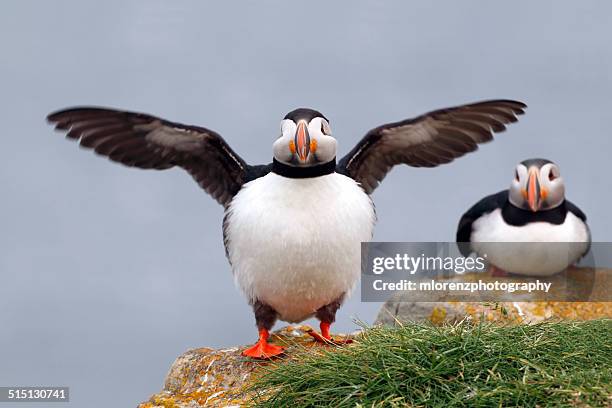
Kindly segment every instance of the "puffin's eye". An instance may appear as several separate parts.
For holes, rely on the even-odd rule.
[[[515,170],[515,179],[516,181],[520,181],[520,179],[519,174],[517,170]]]
[[[323,135],[326,135],[324,123],[322,121],[321,123],[321,131]]]
[[[549,180],[552,181],[556,179],[557,177],[552,170],[549,173]]]

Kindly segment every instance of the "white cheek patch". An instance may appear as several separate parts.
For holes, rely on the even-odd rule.
[[[297,126],[292,120],[288,119],[284,119],[281,123],[281,132],[283,137],[289,136],[295,134],[297,127]]]
[[[552,165],[550,164],[545,164],[540,170],[540,182],[542,186],[546,188],[550,188],[551,184],[551,182],[549,176],[552,171]]]
[[[289,145],[295,134],[297,127],[293,121],[289,119],[283,119],[281,122],[281,136],[274,142],[273,147],[273,157],[277,160],[283,162],[288,163],[293,159],[293,154],[290,149]]]
[[[336,139],[330,136],[322,136],[317,138],[317,148],[315,156],[319,162],[328,162],[332,160],[336,155],[337,148],[337,144]]]
[[[522,193],[522,186],[523,184],[519,181],[513,180],[510,187],[509,192],[509,199],[512,204],[520,209],[524,203],[524,199]]]
[[[523,165],[519,165],[516,169],[516,171],[519,177],[519,182],[521,185],[525,185],[527,181],[528,175],[528,169]]]
[[[291,139],[283,136],[276,141],[273,145],[273,155],[276,160],[284,162],[290,162],[293,156],[293,155],[289,147],[289,144]]]
[[[559,177],[552,182],[547,182],[548,196],[546,200],[547,204],[551,207],[554,207],[560,204],[565,198],[565,186],[562,178]]]
[[[309,122],[308,127],[308,131],[311,137],[319,137],[323,136],[323,134],[321,130],[321,119],[319,118],[314,118]]]
[[[541,185],[548,193],[545,204],[546,204],[546,208],[553,208],[560,204],[565,198],[565,188],[563,179],[561,178],[557,167],[553,163],[548,163],[540,168],[540,181]],[[554,180],[550,180],[551,173],[554,177]]]

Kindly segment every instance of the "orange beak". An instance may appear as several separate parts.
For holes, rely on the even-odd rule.
[[[306,162],[310,153],[311,144],[310,142],[310,138],[306,124],[303,120],[298,123],[297,130],[295,136],[295,147],[296,153],[299,159],[302,163]]]
[[[542,194],[540,182],[539,177],[539,170],[535,167],[531,167],[528,174],[527,189],[527,202],[530,209],[534,212],[538,211],[541,205]]]

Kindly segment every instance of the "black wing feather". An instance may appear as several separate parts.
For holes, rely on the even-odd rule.
[[[470,246],[472,231],[472,225],[478,218],[495,210],[496,209],[504,207],[508,201],[509,190],[504,190],[486,197],[482,199],[469,209],[460,219],[456,235],[456,241],[462,255],[467,257],[472,252]]]
[[[225,207],[247,179],[255,174],[264,175],[266,166],[256,166],[258,170],[253,170],[253,166],[248,166],[243,159],[234,152],[218,133],[205,128],[172,122],[148,114],[93,107],[77,107],[52,113],[46,118],[59,130],[67,131],[67,137],[79,141],[81,146],[92,149],[97,153],[127,166],[161,170],[179,166],[189,172],[199,185]]]
[[[567,210],[571,212],[576,216],[582,220],[583,222],[587,222],[587,217],[583,211],[574,204],[568,200],[566,200],[565,203]]]
[[[591,232],[589,227],[587,223],[587,217],[585,213],[578,207],[574,204],[568,200],[566,200],[565,203],[567,210],[572,213],[584,222],[589,236],[588,245],[585,251],[582,255],[582,257],[587,255],[591,249],[592,245],[592,241]]]
[[[415,118],[383,125],[369,131],[355,147],[338,162],[337,172],[351,177],[360,183],[367,193],[372,193],[394,165],[405,164],[416,167],[434,167],[451,161],[469,152],[476,150],[479,144],[492,140],[494,133],[504,131],[506,125],[517,121],[517,115],[523,114],[526,107],[525,103],[509,100],[492,100],[433,111]]]

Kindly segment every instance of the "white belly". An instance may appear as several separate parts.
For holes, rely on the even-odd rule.
[[[561,271],[577,261],[587,251],[590,235],[588,228],[584,222],[569,211],[563,224],[556,225],[544,222],[531,223],[523,226],[516,226],[508,225],[503,219],[500,208],[483,216],[473,223],[471,239],[473,250],[481,256],[487,255],[488,262],[508,272],[525,275],[536,276],[549,276]],[[513,244],[499,245],[498,242],[508,242]],[[571,243],[565,245],[561,243]]]
[[[282,320],[293,322],[301,321],[313,315],[317,309],[351,291],[360,275],[360,243],[371,240],[375,218],[374,208],[369,197],[354,180],[336,173],[315,178],[291,179],[271,173],[244,185],[233,199],[227,211],[226,234],[228,255],[236,283],[250,301],[258,300],[271,306],[278,312]]]

